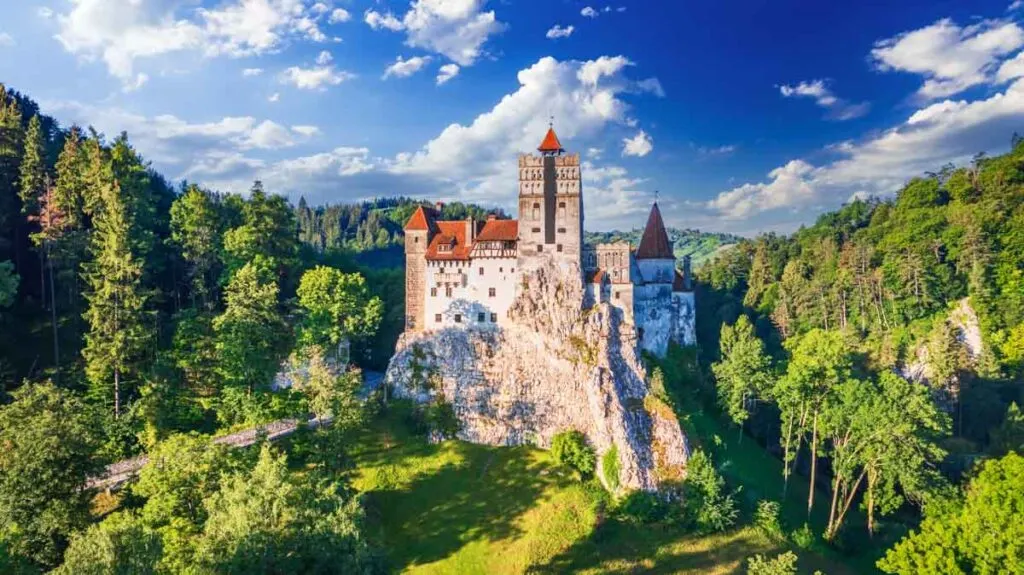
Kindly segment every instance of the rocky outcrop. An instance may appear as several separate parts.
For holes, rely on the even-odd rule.
[[[674,415],[665,403],[648,393],[645,371],[636,350],[636,336],[631,326],[622,322],[621,311],[605,303],[583,310],[583,288],[577,270],[564,271],[552,265],[526,274],[509,313],[511,319],[496,330],[451,329],[402,335],[385,380],[397,394],[425,402],[440,396],[451,403],[462,424],[459,437],[467,441],[496,445],[536,444],[546,448],[555,434],[571,428],[583,432],[600,455],[617,446],[621,487],[653,490],[663,481],[683,478],[689,448]]]

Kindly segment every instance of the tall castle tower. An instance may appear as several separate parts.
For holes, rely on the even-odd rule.
[[[547,134],[538,148],[540,155],[522,154],[519,158],[519,226],[518,264],[521,269],[530,269],[548,257],[560,263],[574,264],[577,268],[581,267],[583,219],[583,208],[579,154],[566,154],[553,129],[549,127]]]

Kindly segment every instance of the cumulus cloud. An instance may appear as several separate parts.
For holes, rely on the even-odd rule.
[[[633,138],[624,138],[623,143],[622,156],[628,156],[643,157],[650,153],[653,149],[653,141],[650,137],[644,130],[640,130]]]
[[[546,32],[546,38],[551,39],[555,39],[568,37],[572,34],[574,30],[574,26],[570,25],[565,27],[561,27],[557,24]]]
[[[1003,92],[973,101],[944,100],[916,110],[901,124],[860,141],[846,141],[830,146],[826,150],[836,158],[816,166],[803,159],[793,160],[769,173],[766,181],[746,184],[720,194],[706,205],[721,216],[732,219],[743,219],[761,211],[785,208],[797,213],[822,207],[832,207],[849,198],[892,194],[909,179],[948,163],[965,164],[975,153],[996,151],[1007,147],[1009,135],[1024,122],[1024,79],[1017,79]]]
[[[430,56],[421,57],[417,56],[408,59],[404,59],[399,55],[395,62],[386,68],[382,78],[386,79],[390,77],[404,78],[412,75],[421,70],[430,60]]]
[[[331,13],[328,20],[330,24],[334,24],[348,22],[351,18],[350,13],[346,10],[342,8],[335,8]]]
[[[794,86],[784,85],[778,87],[783,97],[791,98],[804,97],[813,99],[818,106],[828,111],[826,118],[841,121],[861,117],[869,111],[871,105],[867,102],[853,103],[836,96],[826,85],[824,80],[814,80],[809,82],[805,80]]]
[[[278,102],[280,98],[280,94],[279,93],[275,93],[268,97],[268,101],[272,103],[274,103]]]
[[[245,68],[242,72],[242,76],[249,77],[258,76],[263,73],[263,68]]]
[[[319,53],[316,59],[316,63],[321,66],[329,64],[333,61],[333,57],[329,51],[324,50]]]
[[[5,32],[0,32],[0,47],[10,47],[15,45],[15,41],[13,37],[9,34]]]
[[[441,85],[447,82],[456,76],[460,71],[460,67],[456,64],[451,63],[440,66],[436,79],[436,84]]]
[[[483,46],[490,37],[504,29],[504,24],[496,20],[494,11],[483,11],[484,0],[414,0],[409,9],[400,20],[390,12],[382,13],[372,10],[364,12],[364,21],[374,30],[406,31],[406,45],[441,54],[461,66],[471,66],[483,53]]]
[[[283,83],[290,84],[300,89],[315,90],[322,90],[331,85],[338,85],[347,80],[355,78],[355,74],[341,70],[336,70],[332,65],[319,65],[307,68],[296,66],[289,67],[280,75],[279,80]]]
[[[590,6],[586,6],[581,10],[580,14],[585,17],[590,18],[596,18],[599,14],[597,10]]]
[[[931,25],[876,42],[871,54],[875,67],[881,71],[903,71],[921,75],[926,79],[916,94],[922,99],[929,100],[951,96],[974,86],[990,82],[1000,59],[1024,46],[1024,31],[1014,22],[1006,20],[986,20],[962,28],[949,19],[943,19]]]
[[[169,0],[158,2],[144,2],[137,0],[73,0],[67,12],[56,14],[58,29],[56,37],[66,51],[88,61],[102,61],[112,75],[127,83],[137,82],[136,62],[141,59],[151,59],[188,51],[198,51],[209,57],[221,56],[238,57],[275,52],[290,40],[327,41],[318,23],[325,17],[324,13],[304,4],[303,0],[229,0],[212,9],[197,7],[189,0]]]
[[[311,137],[320,134],[320,130],[317,126],[301,125],[296,125],[291,128],[294,132],[302,135],[307,137]]]

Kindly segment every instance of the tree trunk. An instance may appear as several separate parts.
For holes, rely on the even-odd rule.
[[[114,370],[114,411],[115,419],[119,418],[120,412],[120,370],[116,368]]]
[[[840,480],[840,477],[837,473],[833,481],[831,503],[828,523],[826,529],[826,539],[831,539],[837,506]]]
[[[831,532],[826,534],[826,539],[831,540],[835,535],[842,524],[859,487],[863,480],[866,472],[862,471],[856,482],[851,486],[849,491],[846,496],[843,506],[840,511],[838,516],[831,526]]]
[[[808,505],[807,512],[809,518],[810,516],[814,502],[817,453],[816,454],[817,445],[817,429],[818,413],[815,412],[812,425],[811,458],[812,456],[809,488]]]
[[[874,512],[873,489],[875,481],[875,473],[868,472],[867,495],[867,525],[869,533],[869,537],[873,537],[874,529]]]
[[[50,303],[53,338],[54,368],[55,368],[54,377],[55,383],[59,384],[60,368],[58,327],[55,292],[53,265],[53,260],[49,253],[50,249],[48,242],[46,247],[49,276]]]

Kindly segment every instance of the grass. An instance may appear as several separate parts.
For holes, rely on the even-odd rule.
[[[785,543],[771,540],[748,525],[719,535],[701,536],[663,525],[635,526],[621,522],[605,512],[608,497],[596,483],[580,483],[572,473],[555,465],[545,451],[529,447],[490,447],[453,441],[432,445],[403,431],[401,425],[383,418],[362,433],[351,449],[356,464],[353,485],[366,495],[371,535],[386,551],[393,572],[429,574],[603,573],[744,573],[746,558],[757,553],[776,554],[788,549]],[[801,551],[801,569],[820,569],[832,575],[852,572],[835,559]]]

